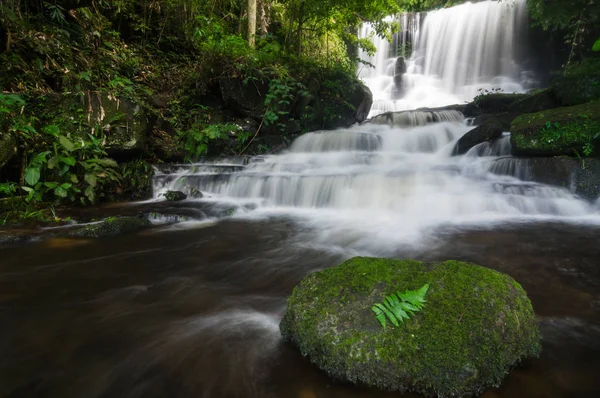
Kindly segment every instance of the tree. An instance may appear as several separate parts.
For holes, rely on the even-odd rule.
[[[247,8],[248,18],[248,33],[247,31],[249,45],[254,48],[256,43],[256,24],[257,4],[257,0],[248,0]]]

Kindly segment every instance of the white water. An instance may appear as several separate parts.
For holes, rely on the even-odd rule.
[[[522,92],[533,84],[530,74],[519,66],[519,53],[526,41],[525,28],[527,21],[526,0],[506,0],[501,2],[491,1],[464,4],[423,14],[405,14],[397,18],[402,30],[394,43],[402,47],[407,40],[412,40],[412,52],[407,62],[407,71],[403,76],[403,87],[399,89],[394,82],[396,55],[395,49],[384,39],[373,36],[370,25],[363,25],[360,37],[371,37],[378,49],[377,55],[370,57],[364,53],[360,54],[361,58],[374,64],[376,68],[361,67],[360,76],[373,92],[374,100],[371,116],[384,112],[440,106],[468,102],[484,90],[500,90],[507,93]]]
[[[201,190],[206,196],[199,201],[224,201],[238,205],[237,216],[263,218],[270,215],[290,217],[311,227],[306,240],[313,246],[351,254],[381,254],[403,245],[422,245],[442,227],[487,227],[503,222],[527,222],[543,220],[558,220],[581,223],[600,223],[600,207],[571,194],[567,189],[518,180],[519,170],[507,170],[514,176],[498,174],[498,158],[510,159],[510,136],[476,146],[463,156],[452,158],[451,153],[458,139],[472,128],[458,111],[416,111],[375,118],[371,123],[343,130],[308,133],[298,138],[286,153],[249,159],[235,158],[183,167],[155,177],[155,198],[166,190]],[[411,37],[418,44],[410,61],[405,97],[392,101],[394,59],[386,57],[389,45],[379,41],[380,51],[372,61],[377,68],[363,71],[363,75],[379,99],[373,112],[461,102],[474,96],[478,87],[491,87],[499,84],[507,91],[522,91],[524,86],[518,83],[522,74],[516,62],[516,27],[525,14],[523,0],[513,4],[490,2],[462,5],[454,8],[429,13],[421,24],[418,16],[401,16],[410,31],[404,31],[396,43],[407,43]]]
[[[214,174],[214,165],[194,165],[185,176],[178,174],[156,180],[155,195],[165,190],[188,190],[193,186],[210,197],[201,200],[219,199],[237,202],[242,206],[253,202],[255,207],[242,213],[247,217],[263,217],[267,215],[293,216],[318,229],[319,234],[311,239],[314,244],[331,247],[343,246],[361,253],[380,251],[395,245],[424,243],[424,239],[441,226],[480,225],[508,221],[527,221],[557,219],[568,221],[600,223],[598,208],[561,188],[521,181],[517,178],[492,174],[490,170],[498,156],[505,156],[510,149],[508,136],[493,144],[480,144],[463,157],[452,157],[451,153],[456,141],[472,127],[461,121],[402,128],[370,124],[337,131],[308,133],[298,138],[287,153],[265,157],[250,163],[242,171]]]

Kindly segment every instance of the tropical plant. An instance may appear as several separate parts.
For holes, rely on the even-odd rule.
[[[386,318],[396,326],[408,319],[417,312],[421,311],[426,302],[425,297],[430,284],[426,284],[419,289],[413,290],[407,290],[403,293],[399,291],[386,297],[382,303],[377,303],[371,308],[380,324],[385,328],[387,323]]]

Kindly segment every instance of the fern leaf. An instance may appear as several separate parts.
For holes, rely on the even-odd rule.
[[[410,319],[410,317],[423,308],[426,302],[425,297],[430,284],[426,284],[419,289],[415,290],[406,290],[404,293],[400,292],[385,297],[382,303],[377,303],[371,307],[381,325],[385,328],[387,322],[386,318],[392,322],[395,326],[399,326],[399,323],[403,323],[405,319]]]
[[[382,310],[390,321],[396,326],[399,326],[399,323],[394,314],[387,309],[383,304],[379,303],[374,306],[376,306]]]
[[[374,306],[371,308],[374,313],[375,313],[376,317],[376,318],[380,323],[384,329],[386,326],[386,318],[385,313],[384,313],[376,306]]]

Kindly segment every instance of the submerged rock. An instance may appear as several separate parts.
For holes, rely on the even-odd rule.
[[[600,101],[596,101],[585,104],[569,107],[563,107],[530,114],[525,114],[518,117],[511,123],[511,142],[513,146],[513,154],[519,156],[554,156],[563,155],[584,157],[599,152],[600,136]]]
[[[395,391],[415,391],[426,395],[455,396],[467,396],[498,386],[511,367],[524,358],[539,355],[541,349],[539,333],[531,303],[522,287],[512,277],[476,265],[454,261],[426,264],[417,261],[368,258],[354,258],[338,266],[308,275],[294,290],[288,300],[288,307],[279,327],[283,337],[297,346],[303,355],[334,378]],[[383,329],[370,308],[394,292],[420,288],[426,283],[430,284],[426,306],[398,327],[389,326]]]
[[[129,233],[132,233],[151,226],[151,222],[143,216],[139,216],[135,217],[110,217],[99,223],[91,224],[71,233],[71,236],[90,238],[95,238],[117,236]]]

